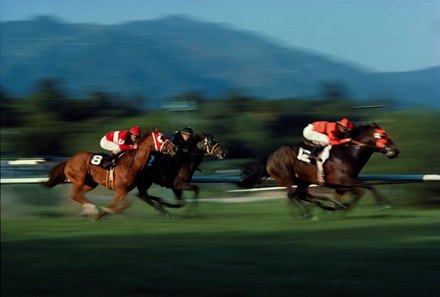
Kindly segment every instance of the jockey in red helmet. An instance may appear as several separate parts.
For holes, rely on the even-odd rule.
[[[100,146],[104,149],[112,152],[112,155],[101,165],[105,168],[109,168],[111,166],[116,166],[116,161],[117,157],[121,152],[129,150],[134,150],[138,148],[136,141],[141,137],[141,130],[139,126],[134,126],[129,129],[130,130],[112,131],[103,136],[100,142]]]
[[[351,141],[350,133],[354,126],[353,122],[352,122],[346,118],[342,118],[342,119],[336,122],[321,121],[317,121],[307,125],[303,131],[303,135],[306,139],[311,141],[313,143],[317,145],[313,147],[309,158],[321,161],[317,154],[326,146],[329,145],[337,145],[345,143]]]

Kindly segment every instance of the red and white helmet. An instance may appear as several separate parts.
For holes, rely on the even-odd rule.
[[[349,129],[350,130],[351,130],[355,127],[354,126],[353,122],[352,122],[346,118],[342,118],[339,122],[338,120],[337,123]]]
[[[141,135],[141,130],[139,126],[133,126],[133,127],[129,129],[129,132],[137,136],[138,137],[142,136]]]

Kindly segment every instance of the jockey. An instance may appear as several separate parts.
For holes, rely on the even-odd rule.
[[[190,127],[186,127],[179,131],[175,131],[169,138],[172,143],[176,146],[178,152],[181,151],[187,153],[189,150],[192,145],[192,141],[193,131]]]
[[[321,161],[318,155],[321,150],[328,145],[337,145],[345,143],[351,141],[350,135],[351,131],[354,127],[354,123],[346,118],[342,118],[342,119],[336,122],[321,121],[317,121],[307,125],[303,131],[303,136],[308,140],[317,145],[313,147],[309,158]]]
[[[114,131],[109,132],[102,138],[100,142],[100,146],[104,149],[112,152],[112,154],[101,166],[107,169],[111,166],[116,166],[116,161],[117,157],[121,152],[130,150],[134,150],[138,148],[136,141],[138,140],[141,135],[141,130],[139,126],[134,126],[128,130]]]

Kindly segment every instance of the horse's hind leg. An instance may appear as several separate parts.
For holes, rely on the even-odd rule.
[[[308,198],[308,193],[307,188],[299,187],[295,189],[291,187],[288,190],[287,196],[288,196],[290,202],[291,202],[296,206],[299,211],[302,218],[310,218],[311,216],[311,212],[310,205],[307,205],[300,201],[304,201]]]

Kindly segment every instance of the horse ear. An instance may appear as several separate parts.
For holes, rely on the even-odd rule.
[[[202,131],[202,133],[204,136],[208,136],[208,134],[206,132]]]
[[[159,132],[158,128],[153,128],[151,129],[153,133],[155,133]]]

